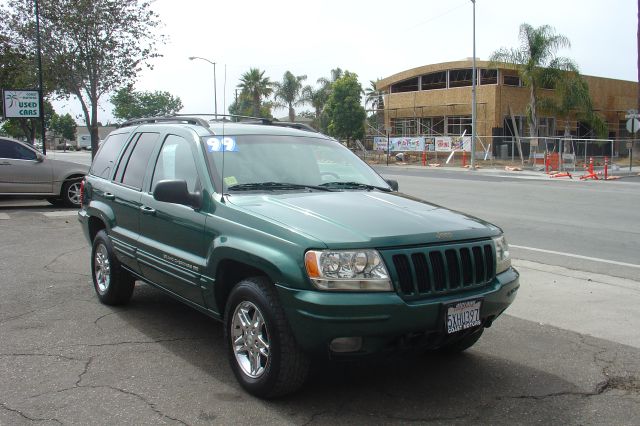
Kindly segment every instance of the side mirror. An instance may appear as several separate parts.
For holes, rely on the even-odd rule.
[[[157,183],[153,192],[154,199],[165,202],[189,206],[195,209],[200,209],[202,205],[202,195],[200,192],[190,193],[185,180],[164,180]]]
[[[397,181],[398,180],[391,179],[387,179],[386,181],[393,191],[399,191],[399,185]]]
[[[37,152],[36,155],[36,161],[39,162],[43,162],[45,158],[46,157],[42,154]]]

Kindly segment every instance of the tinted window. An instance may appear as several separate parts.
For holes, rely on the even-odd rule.
[[[143,133],[140,136],[134,147],[130,157],[128,160],[122,181],[123,184],[137,189],[141,189],[151,155],[156,147],[158,142],[158,133]]]
[[[117,168],[114,180],[118,182],[121,182],[127,162],[136,143],[140,136],[140,133],[136,133],[127,146],[124,151],[123,155],[122,155]]]
[[[111,176],[111,172],[114,166],[116,159],[128,137],[130,133],[122,133],[118,134],[110,134],[102,144],[94,159],[90,170],[90,174],[107,179]]]
[[[199,185],[198,176],[195,163],[189,142],[181,137],[173,135],[169,135],[166,139],[159,154],[154,173],[152,187],[152,191],[158,181],[170,179],[186,180],[189,191],[194,192]]]
[[[12,141],[0,139],[0,158],[14,159],[27,160],[35,160],[36,156],[35,152],[24,146],[18,143]]]

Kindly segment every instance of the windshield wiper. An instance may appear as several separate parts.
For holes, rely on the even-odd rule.
[[[346,182],[337,181],[333,182],[329,182],[321,184],[321,186],[326,187],[337,187],[343,189],[355,189],[378,190],[386,192],[391,192],[392,189],[363,183],[355,182]]]
[[[285,190],[310,189],[324,191],[332,191],[332,189],[322,186],[309,185],[283,182],[256,182],[254,183],[249,183],[239,184],[228,187],[228,191],[245,191],[268,190]]]

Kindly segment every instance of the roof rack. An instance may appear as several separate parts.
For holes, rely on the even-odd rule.
[[[210,128],[210,123],[218,120],[239,119],[241,123],[248,124],[265,125],[294,128],[300,130],[308,131],[318,133],[318,131],[312,127],[303,123],[279,121],[267,118],[227,114],[210,114],[178,114],[167,116],[141,118],[128,120],[117,127],[154,123],[183,123],[197,125],[207,128]],[[214,117],[213,119],[207,120],[201,117]]]
[[[175,115],[177,116],[150,117],[148,118],[143,118],[128,120],[117,127],[122,127],[139,124],[158,123],[165,122],[182,123],[198,125],[208,128],[210,123],[201,118],[192,116]]]

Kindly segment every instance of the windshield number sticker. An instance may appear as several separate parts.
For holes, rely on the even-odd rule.
[[[207,139],[206,143],[208,152],[238,152],[237,146],[236,139],[232,137],[212,137]]]

